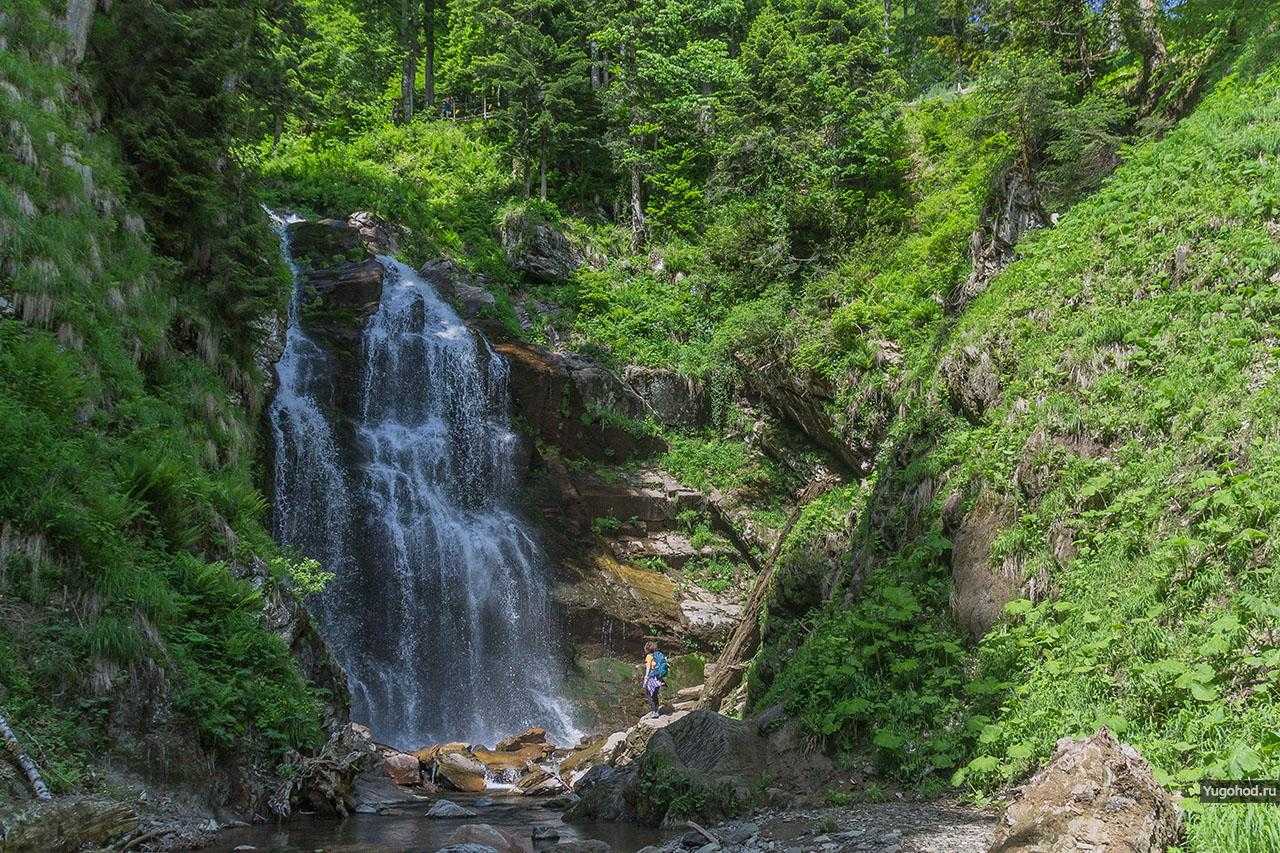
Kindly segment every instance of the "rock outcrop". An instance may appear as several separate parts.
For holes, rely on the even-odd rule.
[[[461,317],[469,322],[483,319],[491,315],[496,308],[497,299],[482,277],[471,273],[449,258],[438,258],[425,263],[418,272],[427,281],[445,298],[450,302]]]
[[[686,801],[700,803],[707,813],[678,815],[685,818],[720,817],[748,805],[753,791],[766,783],[781,792],[810,792],[825,784],[834,770],[827,758],[806,748],[797,727],[775,710],[753,720],[736,720],[705,710],[675,713],[664,718],[642,720],[628,732],[616,756],[589,769],[573,784],[579,799],[566,814],[567,821],[622,820],[658,826],[666,819],[675,797],[682,792],[690,794]],[[663,785],[646,784],[645,779],[663,779]]]
[[[570,277],[591,259],[585,248],[549,223],[539,220],[522,211],[514,211],[506,214],[499,227],[499,239],[508,263],[513,269],[537,281],[546,282],[562,281]]]
[[[1027,232],[1048,225],[1049,219],[1042,207],[1037,189],[1021,170],[1015,167],[1007,170],[1000,178],[992,192],[970,241],[971,272],[968,278],[949,295],[946,306],[950,312],[959,313],[984,291],[996,274],[1013,259],[1015,245]]]
[[[72,853],[88,848],[101,849],[132,834],[138,828],[138,815],[132,805],[89,797],[74,796],[36,802],[0,817],[0,851],[46,851],[50,853]]]
[[[1119,743],[1106,728],[1086,739],[1061,739],[1050,762],[1019,788],[998,825],[991,853],[1074,853],[1081,850],[1112,851],[1116,853],[1159,853],[1178,842],[1181,818],[1169,793],[1156,783],[1151,768],[1131,746]]]
[[[673,370],[631,365],[624,370],[623,379],[647,404],[655,419],[664,426],[691,429],[705,425],[708,416],[705,389],[701,382]]]
[[[67,33],[66,56],[68,64],[75,66],[83,60],[85,55],[94,12],[99,0],[67,0],[65,14],[62,20],[62,24]]]
[[[999,401],[1002,388],[998,369],[987,349],[976,346],[964,346],[946,358],[939,366],[939,373],[945,384],[953,410],[975,424],[980,423],[986,412]]]
[[[358,345],[366,322],[376,311],[380,302],[385,270],[365,241],[361,232],[345,220],[296,221],[289,225],[290,244],[294,259],[302,273],[302,285],[300,321],[307,330],[341,352],[351,351]]]
[[[757,398],[779,418],[791,424],[816,445],[826,451],[851,473],[862,476],[869,473],[880,442],[887,430],[892,416],[890,395],[872,383],[866,383],[849,395],[838,420],[832,413],[838,409],[836,388],[822,376],[815,374],[801,376],[792,371],[781,357],[737,355],[736,360],[739,373],[753,397]]]
[[[235,562],[230,567],[233,575],[248,582],[264,596],[263,618],[265,626],[284,641],[294,656],[304,677],[310,682],[323,690],[327,728],[332,733],[338,732],[349,722],[350,708],[346,674],[317,628],[309,612],[300,600],[271,576],[268,566],[260,559],[254,558],[247,562]]]
[[[989,491],[983,491],[952,535],[951,567],[953,584],[950,596],[950,608],[955,619],[973,639],[980,639],[1002,617],[1004,606],[1019,596],[1023,581],[1017,562],[1000,561],[993,566],[992,547],[996,539],[1013,521],[1013,511],[1007,502]]]
[[[554,353],[517,342],[495,344],[494,349],[506,357],[510,366],[513,409],[525,419],[538,439],[561,450],[563,455],[605,462],[620,462],[661,451],[666,445],[659,439],[640,426],[650,413],[642,398],[606,368],[590,360],[569,354]]]

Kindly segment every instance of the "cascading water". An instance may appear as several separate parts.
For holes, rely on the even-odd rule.
[[[355,720],[368,723],[379,741],[407,749],[443,739],[488,743],[532,725],[544,726],[553,737],[567,741],[577,734],[562,701],[545,560],[536,540],[513,507],[519,483],[520,438],[510,429],[506,365],[413,270],[389,258],[379,258],[386,271],[379,308],[366,327],[361,340],[358,402],[342,414],[336,408],[336,356],[307,334],[299,323],[301,287],[282,224],[282,247],[296,279],[285,350],[278,365],[279,387],[269,412],[276,448],[274,522],[277,539],[318,560],[337,576],[314,604],[322,630],[348,674]]]

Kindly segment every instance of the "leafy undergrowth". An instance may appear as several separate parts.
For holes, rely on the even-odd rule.
[[[453,122],[418,122],[404,126],[384,125],[346,142],[287,136],[276,146],[263,143],[262,170],[269,201],[310,214],[341,217],[356,211],[368,211],[407,228],[401,255],[414,264],[445,254],[465,265],[503,281],[511,277],[494,234],[494,211],[509,180],[500,170],[498,153],[475,129]]]
[[[770,690],[835,745],[871,741],[886,768],[908,779],[926,771],[977,791],[991,791],[1042,763],[1060,736],[1089,734],[1105,724],[1139,748],[1165,784],[1190,789],[1201,776],[1266,777],[1280,773],[1277,631],[1280,627],[1280,432],[1280,287],[1280,74],[1272,71],[1223,78],[1194,113],[1163,138],[1137,147],[1102,189],[1070,210],[1056,227],[1023,239],[1016,260],[960,318],[937,348],[912,346],[902,334],[904,363],[920,365],[924,381],[906,400],[907,415],[895,425],[854,538],[854,553],[871,554],[861,597],[848,606],[823,609]],[[970,507],[981,493],[1011,510],[993,546],[992,562],[1037,579],[1038,596],[1009,604],[1007,617],[971,651],[944,614],[950,580],[941,509],[954,490]],[[1223,838],[1263,838],[1277,830],[1274,814],[1195,804],[1189,842],[1197,849],[1219,849]],[[971,421],[952,409],[953,390],[940,366],[967,350],[990,357],[1000,394]],[[874,316],[887,297],[849,311]],[[896,542],[892,531],[916,531]]]
[[[80,787],[107,741],[104,725],[108,699],[126,694],[138,673],[160,668],[171,678],[173,702],[206,744],[265,759],[313,742],[320,734],[320,706],[282,641],[261,627],[261,593],[230,575],[227,563],[277,555],[263,527],[265,504],[252,482],[253,443],[246,400],[229,392],[228,376],[239,376],[200,317],[188,314],[177,265],[153,252],[143,221],[124,208],[130,192],[111,138],[85,132],[91,121],[70,92],[85,83],[45,56],[64,37],[42,1],[14,0],[1,20],[11,48],[0,52],[0,122],[10,129],[5,157],[0,158],[0,256],[12,274],[0,281],[0,293],[17,317],[0,319],[0,521],[0,701],[23,741],[32,741],[57,790]]]

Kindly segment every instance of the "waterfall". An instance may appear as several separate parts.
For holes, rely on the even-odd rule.
[[[342,407],[338,357],[310,337],[299,323],[301,286],[283,226],[282,248],[295,280],[285,351],[277,366],[279,387],[268,413],[275,440],[274,531],[279,541],[317,559],[337,576],[311,604],[321,629],[348,674],[354,720],[367,723],[378,741],[406,749],[451,739],[487,744],[532,725],[544,726],[554,738],[567,742],[578,735],[560,695],[561,681],[546,562],[537,540],[516,509],[522,442],[509,423],[508,365],[410,268],[388,257],[379,258],[386,271],[379,308],[367,324],[350,375],[358,375],[358,389]]]

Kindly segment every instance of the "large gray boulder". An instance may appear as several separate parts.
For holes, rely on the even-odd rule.
[[[686,803],[701,803],[705,813],[677,817],[714,820],[750,805],[752,792],[767,785],[791,793],[811,792],[825,785],[834,770],[826,757],[807,748],[795,725],[775,712],[750,720],[735,720],[707,710],[696,710],[674,717],[670,723],[648,732],[642,753],[630,763],[619,767],[595,766],[573,786],[580,799],[566,813],[566,821],[627,821],[657,826],[665,820],[676,796],[694,794],[683,798]]]
[[[533,279],[544,282],[553,282],[567,279],[588,262],[588,252],[582,246],[549,223],[540,220],[523,211],[517,210],[506,214],[499,227],[499,239],[509,265],[515,270]]]
[[[990,853],[1073,853],[1084,850],[1123,853],[1157,853],[1176,843],[1180,834],[1180,816],[1171,796],[1155,781],[1151,768],[1132,746],[1119,743],[1105,727],[1092,737],[1078,740],[1068,738],[1060,740],[1051,761],[1018,789],[999,823]]]

